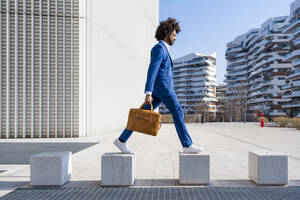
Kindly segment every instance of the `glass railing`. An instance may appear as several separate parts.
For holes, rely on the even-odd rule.
[[[293,35],[296,35],[298,32],[299,34],[300,28],[299,26],[296,30],[295,28],[295,32],[294,30]]]
[[[283,58],[284,60],[285,58],[285,60],[297,55],[300,55],[300,50],[296,50],[291,52],[290,53],[285,55]]]
[[[294,45],[298,45],[297,44],[300,40],[300,38],[297,39],[293,41]]]
[[[300,104],[300,101],[287,101],[289,102],[284,102],[283,105],[295,105]]]
[[[292,75],[297,74],[300,72],[300,69],[296,69],[298,70],[293,70],[291,74],[291,75],[294,74]]]
[[[288,30],[292,27],[297,23],[300,22],[300,19],[296,18],[292,20],[289,25],[284,28],[283,31],[284,32]]]

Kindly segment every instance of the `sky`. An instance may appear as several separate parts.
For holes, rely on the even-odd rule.
[[[161,21],[171,17],[176,18],[180,23],[182,32],[177,35],[175,44],[170,48],[170,53],[173,60],[177,58],[193,52],[210,54],[216,51],[217,55],[217,83],[222,83],[224,79],[224,75],[226,71],[226,63],[225,56],[226,44],[234,40],[238,36],[245,33],[252,28],[260,28],[262,23],[268,19],[274,17],[290,15],[290,4],[295,0],[159,0],[159,20]]]

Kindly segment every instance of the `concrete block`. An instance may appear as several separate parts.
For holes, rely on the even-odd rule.
[[[265,185],[283,185],[288,184],[288,156],[284,154],[276,152],[270,151],[249,151],[248,156],[248,162],[249,178],[253,180],[255,183]]]
[[[46,152],[35,154],[30,157],[30,184],[34,186],[49,186],[51,185],[58,186],[62,185],[71,179],[72,169],[72,152],[66,151],[64,152]]]
[[[133,153],[129,154],[119,153],[106,153],[102,155],[101,160],[101,185],[106,186],[130,186],[134,184],[135,178],[136,167],[135,158],[135,154]]]
[[[203,152],[196,154],[194,154],[179,152],[179,180],[180,184],[209,184],[210,182],[210,155],[207,153]]]

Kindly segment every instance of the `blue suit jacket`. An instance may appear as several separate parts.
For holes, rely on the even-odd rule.
[[[173,72],[173,64],[167,48],[164,43],[161,41],[153,47],[151,51],[151,59],[148,70],[144,93],[147,91],[151,91],[153,95],[160,95],[164,96],[173,95],[174,93]]]

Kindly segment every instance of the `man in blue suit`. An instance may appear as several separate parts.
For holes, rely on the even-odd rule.
[[[159,42],[152,48],[151,53],[151,59],[147,75],[147,80],[145,86],[145,104],[143,108],[150,110],[150,104],[153,103],[153,109],[157,108],[163,102],[169,110],[171,112],[178,136],[183,147],[183,152],[190,153],[196,153],[200,152],[205,149],[202,147],[198,147],[194,145],[186,127],[184,120],[184,114],[181,106],[174,91],[173,74],[173,65],[172,60],[169,53],[169,49],[174,43],[176,39],[176,34],[180,32],[180,27],[178,22],[173,18],[169,18],[165,21],[161,21],[156,31],[155,37]],[[132,130],[128,130],[125,128],[120,137],[115,140],[114,143],[123,153],[131,153],[126,147],[125,143],[132,134],[133,132]]]

